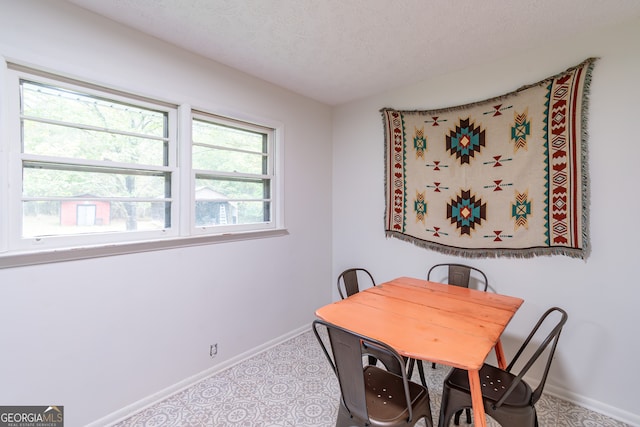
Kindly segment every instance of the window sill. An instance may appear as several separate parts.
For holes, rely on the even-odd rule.
[[[187,237],[130,243],[114,244],[91,247],[84,247],[35,252],[14,253],[0,254],[0,269],[61,262],[137,253],[170,249],[214,244],[228,242],[284,236],[289,234],[286,229],[268,230],[192,237]]]

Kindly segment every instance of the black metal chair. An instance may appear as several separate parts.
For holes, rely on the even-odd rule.
[[[428,427],[433,427],[428,390],[420,384],[408,380],[403,359],[395,350],[386,344],[361,335],[321,320],[315,320],[313,324],[313,331],[338,379],[341,392],[340,404],[336,421],[336,427],[358,426],[386,427],[401,426],[412,426],[423,417]],[[372,349],[388,370],[369,365],[363,367],[363,356],[370,354]],[[331,355],[320,333],[320,328],[325,328],[330,343]]]
[[[338,277],[337,282],[337,286],[341,299],[348,297],[360,291],[360,283],[362,279],[371,286],[375,286],[375,280],[369,271],[363,268],[351,268],[342,272]],[[376,356],[369,356],[369,365],[376,365]]]
[[[485,291],[488,289],[488,280],[486,274],[478,268],[462,264],[450,263],[443,263],[441,264],[436,264],[430,268],[427,274],[427,280],[431,281],[436,278],[435,276],[439,270],[446,267],[448,271],[446,277],[442,277],[446,280],[446,283],[451,285],[469,288],[473,270],[477,272],[481,279],[478,284],[478,289]]]
[[[480,371],[480,376],[485,412],[503,426],[537,427],[538,423],[535,405],[542,394],[561,331],[568,318],[567,313],[560,308],[554,307],[544,313],[523,343],[513,359],[505,370],[490,365],[484,364]],[[467,371],[455,368],[449,373],[444,382],[439,422],[439,427],[448,426],[452,416],[465,408],[470,408],[472,405]],[[534,391],[522,378],[542,355],[547,349],[546,362],[540,382]],[[519,366],[523,365],[517,375],[511,372],[520,357],[525,353],[529,354],[533,351],[528,360],[520,362]],[[546,333],[546,336],[534,351],[534,338],[538,339]]]
[[[337,285],[340,296],[343,299],[352,295],[360,291],[360,280],[364,278],[371,286],[375,286],[375,281],[370,272],[363,268],[351,268],[344,271],[338,276]]]

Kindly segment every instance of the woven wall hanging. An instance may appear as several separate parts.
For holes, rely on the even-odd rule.
[[[382,108],[385,140],[385,190],[386,198],[385,227],[386,235],[445,253],[469,257],[529,257],[539,255],[563,255],[585,259],[589,252],[588,222],[587,131],[587,96],[595,57],[560,74],[501,96],[472,104],[436,110],[410,111]]]

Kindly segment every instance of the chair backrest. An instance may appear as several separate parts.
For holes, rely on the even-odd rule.
[[[436,264],[430,268],[427,274],[427,280],[431,280],[434,279],[437,269],[446,268],[448,269],[447,279],[447,283],[453,285],[463,287],[469,287],[471,276],[471,272],[474,271],[478,273],[482,278],[480,281],[478,288],[482,290],[486,291],[488,287],[488,279],[484,272],[474,267],[462,264],[452,263],[444,263],[440,264]]]
[[[336,375],[340,386],[343,404],[352,415],[363,420],[369,420],[365,386],[365,376],[363,364],[363,356],[374,354],[379,357],[383,352],[400,367],[398,374],[402,376],[409,421],[413,418],[408,382],[404,360],[394,349],[384,343],[361,335],[321,320],[314,320],[313,325],[313,331]],[[319,327],[325,327],[328,334],[331,350],[330,354],[319,332]]]
[[[360,291],[359,278],[367,278],[373,287],[375,285],[375,281],[372,275],[365,268],[351,268],[344,271],[338,276],[337,285],[340,296],[343,299],[352,295]]]
[[[544,369],[542,377],[539,384],[533,392],[531,400],[531,404],[535,404],[541,396],[548,374],[562,329],[568,318],[566,311],[557,307],[552,307],[543,314],[527,337],[506,369],[507,372],[511,372],[518,360],[524,353],[530,345],[534,345],[534,337],[538,338],[548,330],[549,331],[542,341],[520,370],[516,377],[507,389],[500,400],[497,401],[495,406],[499,408],[502,404],[528,371],[548,348],[546,363]],[[543,325],[547,326],[542,330]]]

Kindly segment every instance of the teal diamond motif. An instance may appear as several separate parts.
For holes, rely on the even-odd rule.
[[[475,126],[475,124],[470,122],[470,118],[461,120],[454,130],[451,130],[449,135],[446,136],[446,149],[453,155],[460,160],[460,164],[470,163],[470,158],[475,156],[476,152],[480,152],[481,147],[485,147],[485,131],[480,128]]]
[[[475,196],[471,196],[471,190],[463,190],[460,194],[447,205],[447,218],[450,218],[451,224],[455,224],[460,231],[461,235],[471,235],[471,230],[475,229],[476,225],[481,225],[482,220],[486,220],[486,205],[481,199],[476,200]]]

